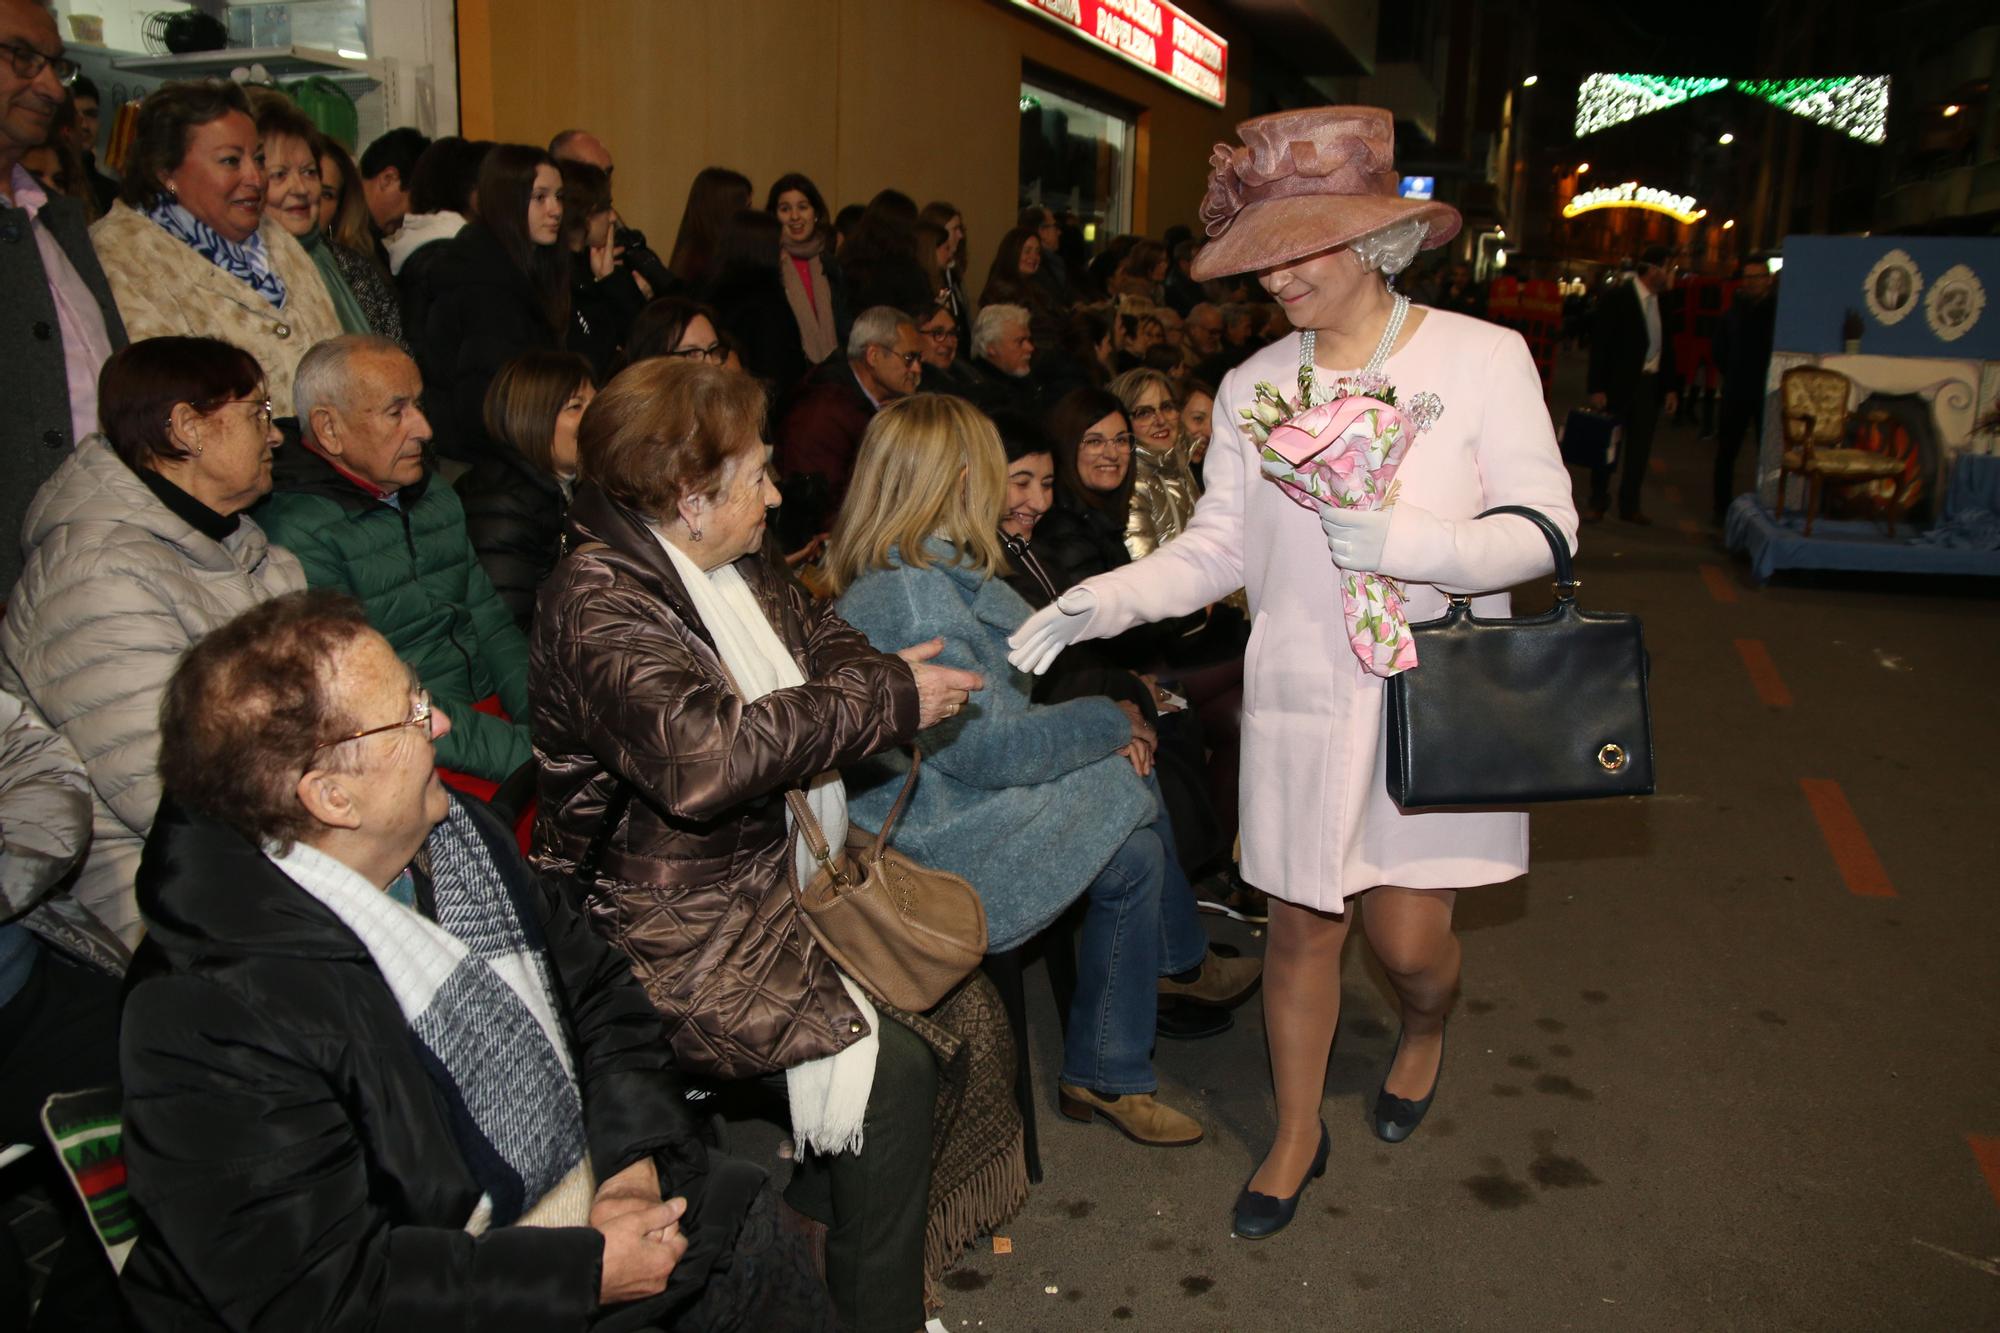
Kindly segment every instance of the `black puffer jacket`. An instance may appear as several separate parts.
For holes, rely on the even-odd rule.
[[[154,824],[137,885],[149,932],[131,969],[121,1040],[128,1184],[144,1226],[122,1277],[141,1326],[151,1329],[356,1330],[475,1328],[527,1332],[585,1329],[597,1316],[603,1240],[593,1228],[500,1227],[475,1236],[464,1228],[481,1196],[452,1130],[451,1112],[383,975],[355,934],[238,833],[164,805]],[[538,924],[579,1078],[591,1164],[599,1181],[650,1155],[670,1196],[691,1188],[690,1202],[742,1165],[719,1166],[699,1144],[653,1010],[624,963],[519,860],[508,831],[474,802],[469,804],[531,930]],[[732,1246],[731,1227],[716,1216],[715,1256]]]
[[[559,559],[562,526],[569,502],[559,482],[509,446],[494,441],[488,454],[453,485],[464,507],[467,536],[486,575],[524,633],[531,627],[537,589]]]
[[[1126,520],[1124,511],[1129,502],[1101,508],[1086,505],[1064,489],[1058,488],[1055,505],[1036,526],[1031,548],[1046,564],[1065,571],[1077,582],[1131,562],[1124,540]]]

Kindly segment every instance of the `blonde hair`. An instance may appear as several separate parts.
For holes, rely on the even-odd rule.
[[[845,501],[833,531],[823,571],[836,596],[867,571],[889,568],[892,548],[903,565],[922,569],[930,565],[923,543],[934,536],[956,547],[959,565],[991,578],[1009,572],[997,530],[1005,499],[1006,458],[997,429],[984,414],[959,397],[922,393],[891,402],[875,415],[865,432]]]

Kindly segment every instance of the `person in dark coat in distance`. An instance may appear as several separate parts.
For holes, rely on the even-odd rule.
[[[502,364],[523,351],[563,347],[571,316],[570,256],[560,247],[563,214],[561,173],[543,149],[526,145],[497,145],[482,162],[477,189],[479,217],[452,240],[435,275],[435,295],[417,348],[438,447],[444,456],[471,463],[484,451],[482,416],[486,392]]]
[[[693,177],[668,266],[673,275],[690,292],[703,292],[714,276],[715,253],[728,220],[738,211],[752,206],[752,185],[748,177],[725,167],[704,167]]]
[[[786,502],[798,506],[785,533],[792,550],[818,532],[827,530],[846,493],[855,457],[869,420],[882,405],[917,391],[922,363],[921,341],[912,318],[898,307],[879,306],[863,311],[851,329],[845,354],[815,368],[786,407],[776,433],[776,468],[787,485]],[[789,526],[804,523],[810,531]]]
[[[781,270],[787,299],[797,325],[801,349],[808,364],[818,364],[842,345],[850,328],[853,308],[849,302],[845,274],[835,257],[835,234],[823,196],[812,179],[794,171],[773,181],[764,208],[780,225]]]
[[[801,789],[836,846],[847,827],[840,768],[911,739],[921,728],[962,707],[978,676],[928,665],[938,642],[884,654],[758,555],[774,493],[761,437],[764,400],[753,381],[720,367],[652,359],[617,375],[584,416],[580,446],[586,480],[570,513],[571,550],[543,590],[533,637],[534,735],[541,762],[535,844],[544,871],[574,876],[602,828],[609,846],[582,888],[590,921],[625,955],[659,1009],[681,1067],[710,1077],[736,1080],[784,1070],[789,1120],[803,1159],[787,1195],[829,1224],[826,1273],[845,1327],[864,1333],[905,1333],[921,1325],[924,1240],[937,1073],[927,1045],[891,1015],[877,1011],[806,932],[787,881],[811,856],[789,833],[784,790]],[[830,1213],[813,1188],[831,1183]]]
[[[765,383],[774,400],[794,387],[810,368],[782,269],[786,262],[780,248],[784,232],[779,220],[765,211],[747,208],[737,211],[728,221],[717,248],[708,302],[719,320],[719,329],[737,348],[748,373]]]
[[[1721,399],[1713,480],[1713,518],[1719,527],[1736,492],[1736,461],[1745,435],[1757,424],[1765,395],[1769,363],[1773,352],[1777,300],[1768,264],[1762,260],[1750,260],[1743,263],[1730,307],[1723,317],[1716,337],[1715,358],[1722,376]]]
[[[896,190],[879,191],[847,236],[838,256],[846,277],[850,307],[858,311],[885,304],[913,317],[933,304],[937,294],[916,256],[914,230],[919,214],[914,202]]]
[[[644,278],[622,263],[623,249],[615,243],[615,217],[610,174],[592,164],[566,160],[557,163],[562,180],[562,248],[568,253],[572,288],[572,313],[566,346],[585,356],[597,377],[607,377],[636,317],[653,294]]]
[[[1671,323],[1663,317],[1663,298],[1672,290],[1673,276],[1666,247],[1649,247],[1629,276],[1600,299],[1592,331],[1587,384],[1590,404],[1615,416],[1623,427],[1623,444],[1616,464],[1591,468],[1590,500],[1582,515],[1584,521],[1601,521],[1611,504],[1610,485],[1613,470],[1619,470],[1618,516],[1641,526],[1651,522],[1642,509],[1641,496],[1655,431],[1662,414],[1672,417],[1679,408]]]
[[[1034,373],[1038,345],[1033,335],[1031,314],[1024,306],[1002,303],[983,305],[973,324],[971,368],[981,381],[971,397],[988,415],[1005,409],[1033,415],[1041,409],[1041,386]]]
[[[464,507],[467,534],[483,570],[525,634],[531,626],[537,588],[558,560],[563,520],[577,479],[577,425],[597,390],[591,365],[575,352],[534,351],[511,360],[495,378],[484,407],[484,424],[491,447],[486,456],[454,484]]]
[[[452,724],[353,601],[335,593],[297,593],[270,602],[211,633],[177,667],[162,714],[164,802],[140,876],[149,933],[133,965],[121,1039],[124,1155],[141,1229],[122,1282],[144,1328],[349,1331],[425,1327],[471,1310],[485,1330],[586,1330],[614,1318],[619,1328],[832,1329],[831,1310],[806,1253],[781,1231],[764,1171],[704,1147],[644,991],[553,885],[532,873],[490,811],[452,797],[436,778],[433,744]]]

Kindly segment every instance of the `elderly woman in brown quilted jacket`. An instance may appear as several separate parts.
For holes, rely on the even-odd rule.
[[[923,1324],[922,1275],[936,1070],[929,1046],[873,1005],[809,940],[788,889],[785,858],[806,855],[790,836],[784,790],[802,785],[834,846],[845,836],[845,795],[837,769],[910,739],[962,706],[978,675],[927,664],[941,643],[885,654],[760,558],[766,508],[777,503],[761,433],[764,399],[755,381],[719,367],[663,357],[629,367],[593,401],[578,430],[583,481],[569,514],[568,551],[539,596],[531,652],[532,734],[541,765],[535,844],[542,867],[583,878],[588,918],[627,955],[662,1015],[679,1063],[689,1071],[731,1081],[784,1070],[794,1134],[805,1156],[790,1195],[803,1212],[828,1213],[827,1277],[845,1328],[907,1333]]]

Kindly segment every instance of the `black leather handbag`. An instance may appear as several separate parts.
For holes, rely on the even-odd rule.
[[[1577,604],[1569,546],[1551,521],[1532,508],[1501,505],[1477,516],[1516,515],[1536,523],[1555,556],[1557,599],[1546,614],[1490,620],[1473,615],[1469,596],[1453,595],[1444,617],[1412,625],[1419,665],[1390,678],[1387,689],[1388,793],[1403,808],[1492,807],[1654,793],[1655,783],[1647,684],[1648,662],[1639,618],[1631,614],[1584,611]]]

